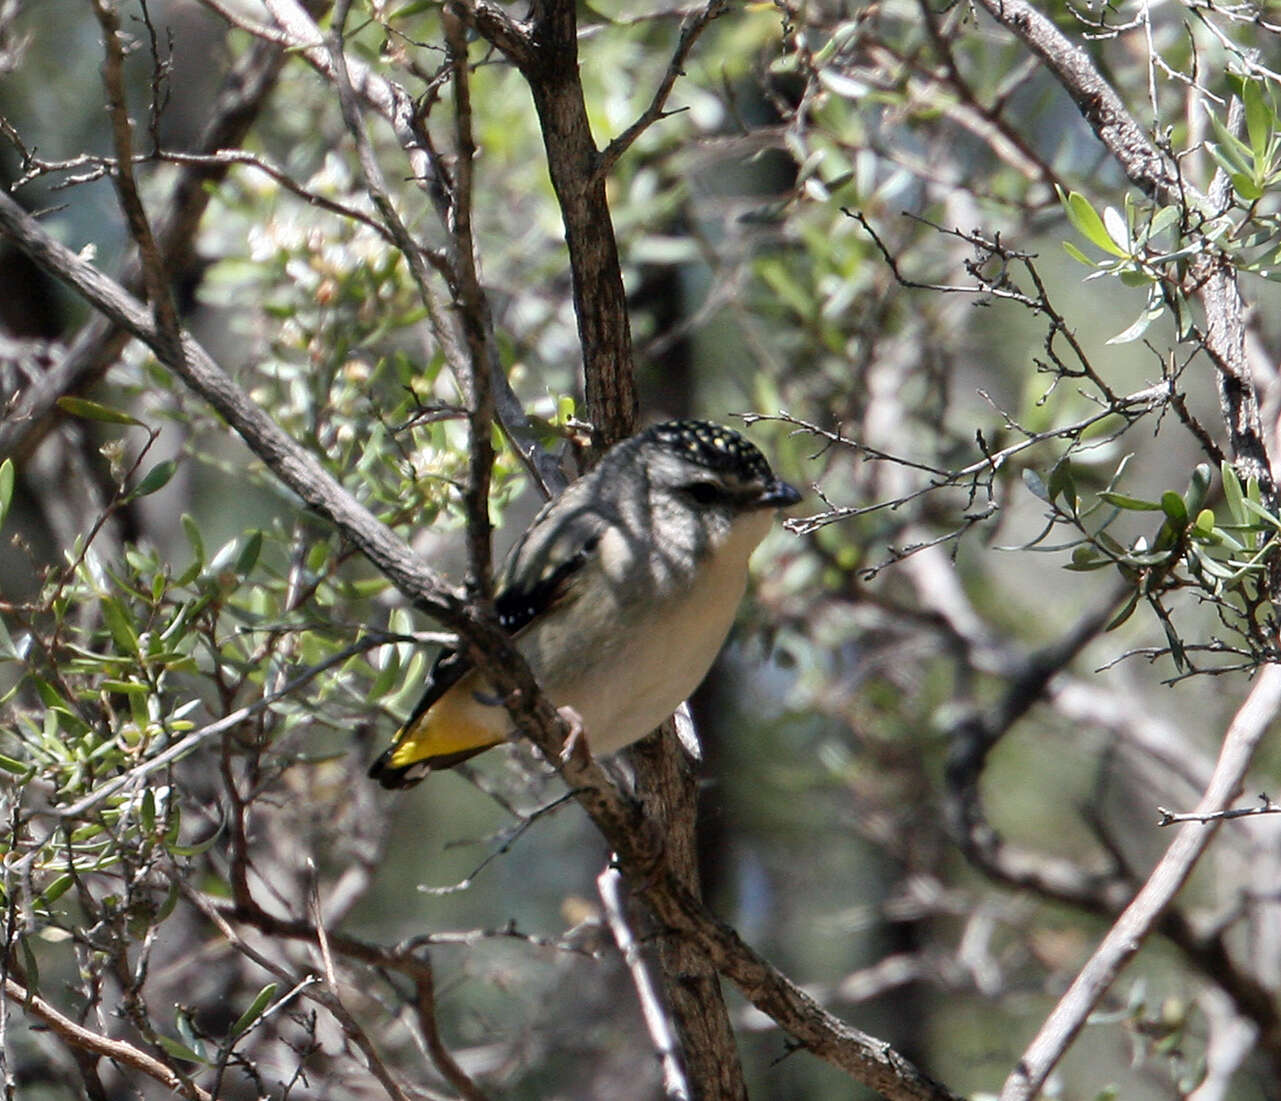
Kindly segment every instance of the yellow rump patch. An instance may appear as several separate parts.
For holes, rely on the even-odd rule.
[[[478,686],[473,677],[469,676],[450,689],[438,700],[412,726],[403,730],[387,763],[393,769],[403,768],[420,761],[488,748],[503,741],[511,725],[503,707],[481,703],[473,694]]]

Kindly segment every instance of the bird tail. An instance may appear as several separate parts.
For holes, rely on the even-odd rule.
[[[504,741],[479,724],[457,722],[460,716],[453,716],[454,722],[437,713],[439,704],[399,729],[391,745],[371,765],[368,775],[387,789],[409,788],[424,779],[430,772],[450,768]]]

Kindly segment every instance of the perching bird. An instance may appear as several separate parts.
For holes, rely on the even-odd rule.
[[[727,636],[746,586],[748,559],[768,531],[776,510],[799,502],[799,491],[776,477],[760,451],[735,431],[703,421],[682,420],[658,424],[612,447],[595,467],[542,509],[509,554],[499,578],[495,609],[552,705],[573,708],[592,752],[606,756],[641,738],[667,718],[703,679]],[[461,653],[446,649],[434,663],[423,698],[368,774],[387,788],[406,787],[506,740],[513,728],[502,701]]]

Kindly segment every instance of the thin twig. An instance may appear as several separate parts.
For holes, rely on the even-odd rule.
[[[617,162],[638,138],[653,124],[678,112],[665,110],[665,105],[677,79],[684,74],[684,66],[696,42],[710,23],[728,10],[728,0],[709,0],[705,7],[686,18],[682,24],[676,49],[665,73],[648,106],[635,121],[611,141],[601,153],[594,170],[594,177],[602,179],[607,176]]]
[[[1226,809],[1210,813],[1190,812],[1173,812],[1162,806],[1157,806],[1158,818],[1157,826],[1164,827],[1177,823],[1196,822],[1204,824],[1211,822],[1255,816],[1281,813],[1281,804],[1275,802],[1267,795],[1263,793],[1259,794],[1260,805],[1241,808]]]
[[[607,922],[632,978],[647,1029],[663,1070],[663,1089],[666,1097],[687,1101],[691,1096],[690,1087],[681,1063],[678,1042],[671,1022],[661,1003],[658,992],[627,919],[622,898],[622,878],[615,867],[607,866],[597,878],[596,882]]]

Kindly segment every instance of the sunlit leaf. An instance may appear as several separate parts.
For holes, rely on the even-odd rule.
[[[1266,98],[1260,81],[1251,79],[1244,81],[1242,92],[1247,137],[1257,165],[1265,160],[1276,121],[1276,117]]]
[[[15,470],[12,461],[6,458],[0,465],[0,528],[2,528],[9,512],[13,496],[15,480]]]
[[[1128,254],[1116,245],[1108,232],[1103,220],[1084,196],[1077,192],[1069,192],[1066,197],[1060,189],[1060,198],[1070,222],[1085,238],[1104,251],[1116,257],[1124,257]]]

